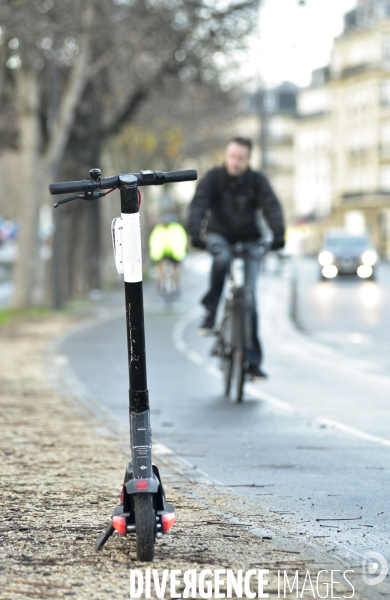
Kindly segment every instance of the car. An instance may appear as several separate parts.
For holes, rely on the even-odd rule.
[[[352,233],[342,228],[331,228],[326,231],[322,247],[318,255],[318,262],[320,266],[320,278],[323,280],[332,279],[339,275],[356,275],[363,279],[375,280],[375,273],[379,258],[368,232],[358,233]]]

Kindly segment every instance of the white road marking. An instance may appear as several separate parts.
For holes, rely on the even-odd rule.
[[[205,359],[203,356],[189,348],[184,339],[184,332],[188,325],[198,318],[201,313],[200,307],[196,307],[183,315],[175,324],[172,332],[172,336],[175,347],[181,352],[186,355],[188,359],[200,365],[205,363]]]
[[[186,353],[189,359],[196,363],[200,365],[203,365],[205,361],[204,357],[203,357],[194,351],[193,351],[190,349],[188,349]]]
[[[214,365],[208,365],[207,368],[207,372],[220,379],[222,378],[222,372]]]
[[[246,384],[247,388],[253,396],[270,404],[278,408],[288,411],[294,411],[294,406],[289,403],[279,399],[278,398],[259,389],[252,383]]]
[[[386,446],[390,446],[390,440],[361,431],[355,428],[333,420],[326,418],[319,418],[320,422],[331,427],[335,428],[360,438],[363,439]]]
[[[153,447],[153,453],[157,455],[172,455],[173,451],[168,447],[161,443],[157,442],[153,442],[152,449]]]
[[[173,330],[172,335],[175,346],[181,352],[190,360],[199,365],[203,365],[207,362],[203,356],[189,348],[184,339],[184,333],[186,328],[195,320],[199,317],[200,312],[199,308],[190,311],[181,317],[176,323]],[[339,430],[358,438],[382,445],[386,446],[390,446],[390,440],[363,431],[336,421],[323,417],[316,417],[320,423]],[[302,413],[291,404],[257,388],[253,383],[247,383],[247,388],[251,395],[275,407],[283,410],[289,412],[293,411]],[[207,372],[220,379],[222,375],[215,365],[208,365],[206,368]]]

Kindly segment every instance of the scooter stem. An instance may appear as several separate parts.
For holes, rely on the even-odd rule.
[[[143,299],[142,270],[142,256],[138,196],[137,177],[130,175],[120,175],[119,182],[123,230],[122,234],[126,311],[129,379],[129,406],[130,428],[130,441],[132,453],[134,474],[135,479],[152,478],[152,452],[149,403],[147,384]]]

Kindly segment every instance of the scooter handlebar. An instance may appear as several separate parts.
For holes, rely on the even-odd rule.
[[[97,189],[109,189],[119,187],[119,176],[114,176],[95,180],[88,179],[77,181],[61,182],[50,184],[49,189],[51,195],[82,192],[91,192]],[[136,177],[139,186],[152,185],[161,185],[166,183],[170,183],[188,181],[193,181],[197,179],[197,170],[190,169],[181,171],[165,172],[142,171],[139,173],[134,173],[128,174]]]

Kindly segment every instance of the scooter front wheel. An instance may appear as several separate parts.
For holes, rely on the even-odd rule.
[[[154,549],[156,534],[156,515],[153,506],[153,498],[152,494],[144,493],[139,493],[134,496],[134,500],[136,535],[137,557],[138,561],[147,562],[152,561],[154,557]]]

